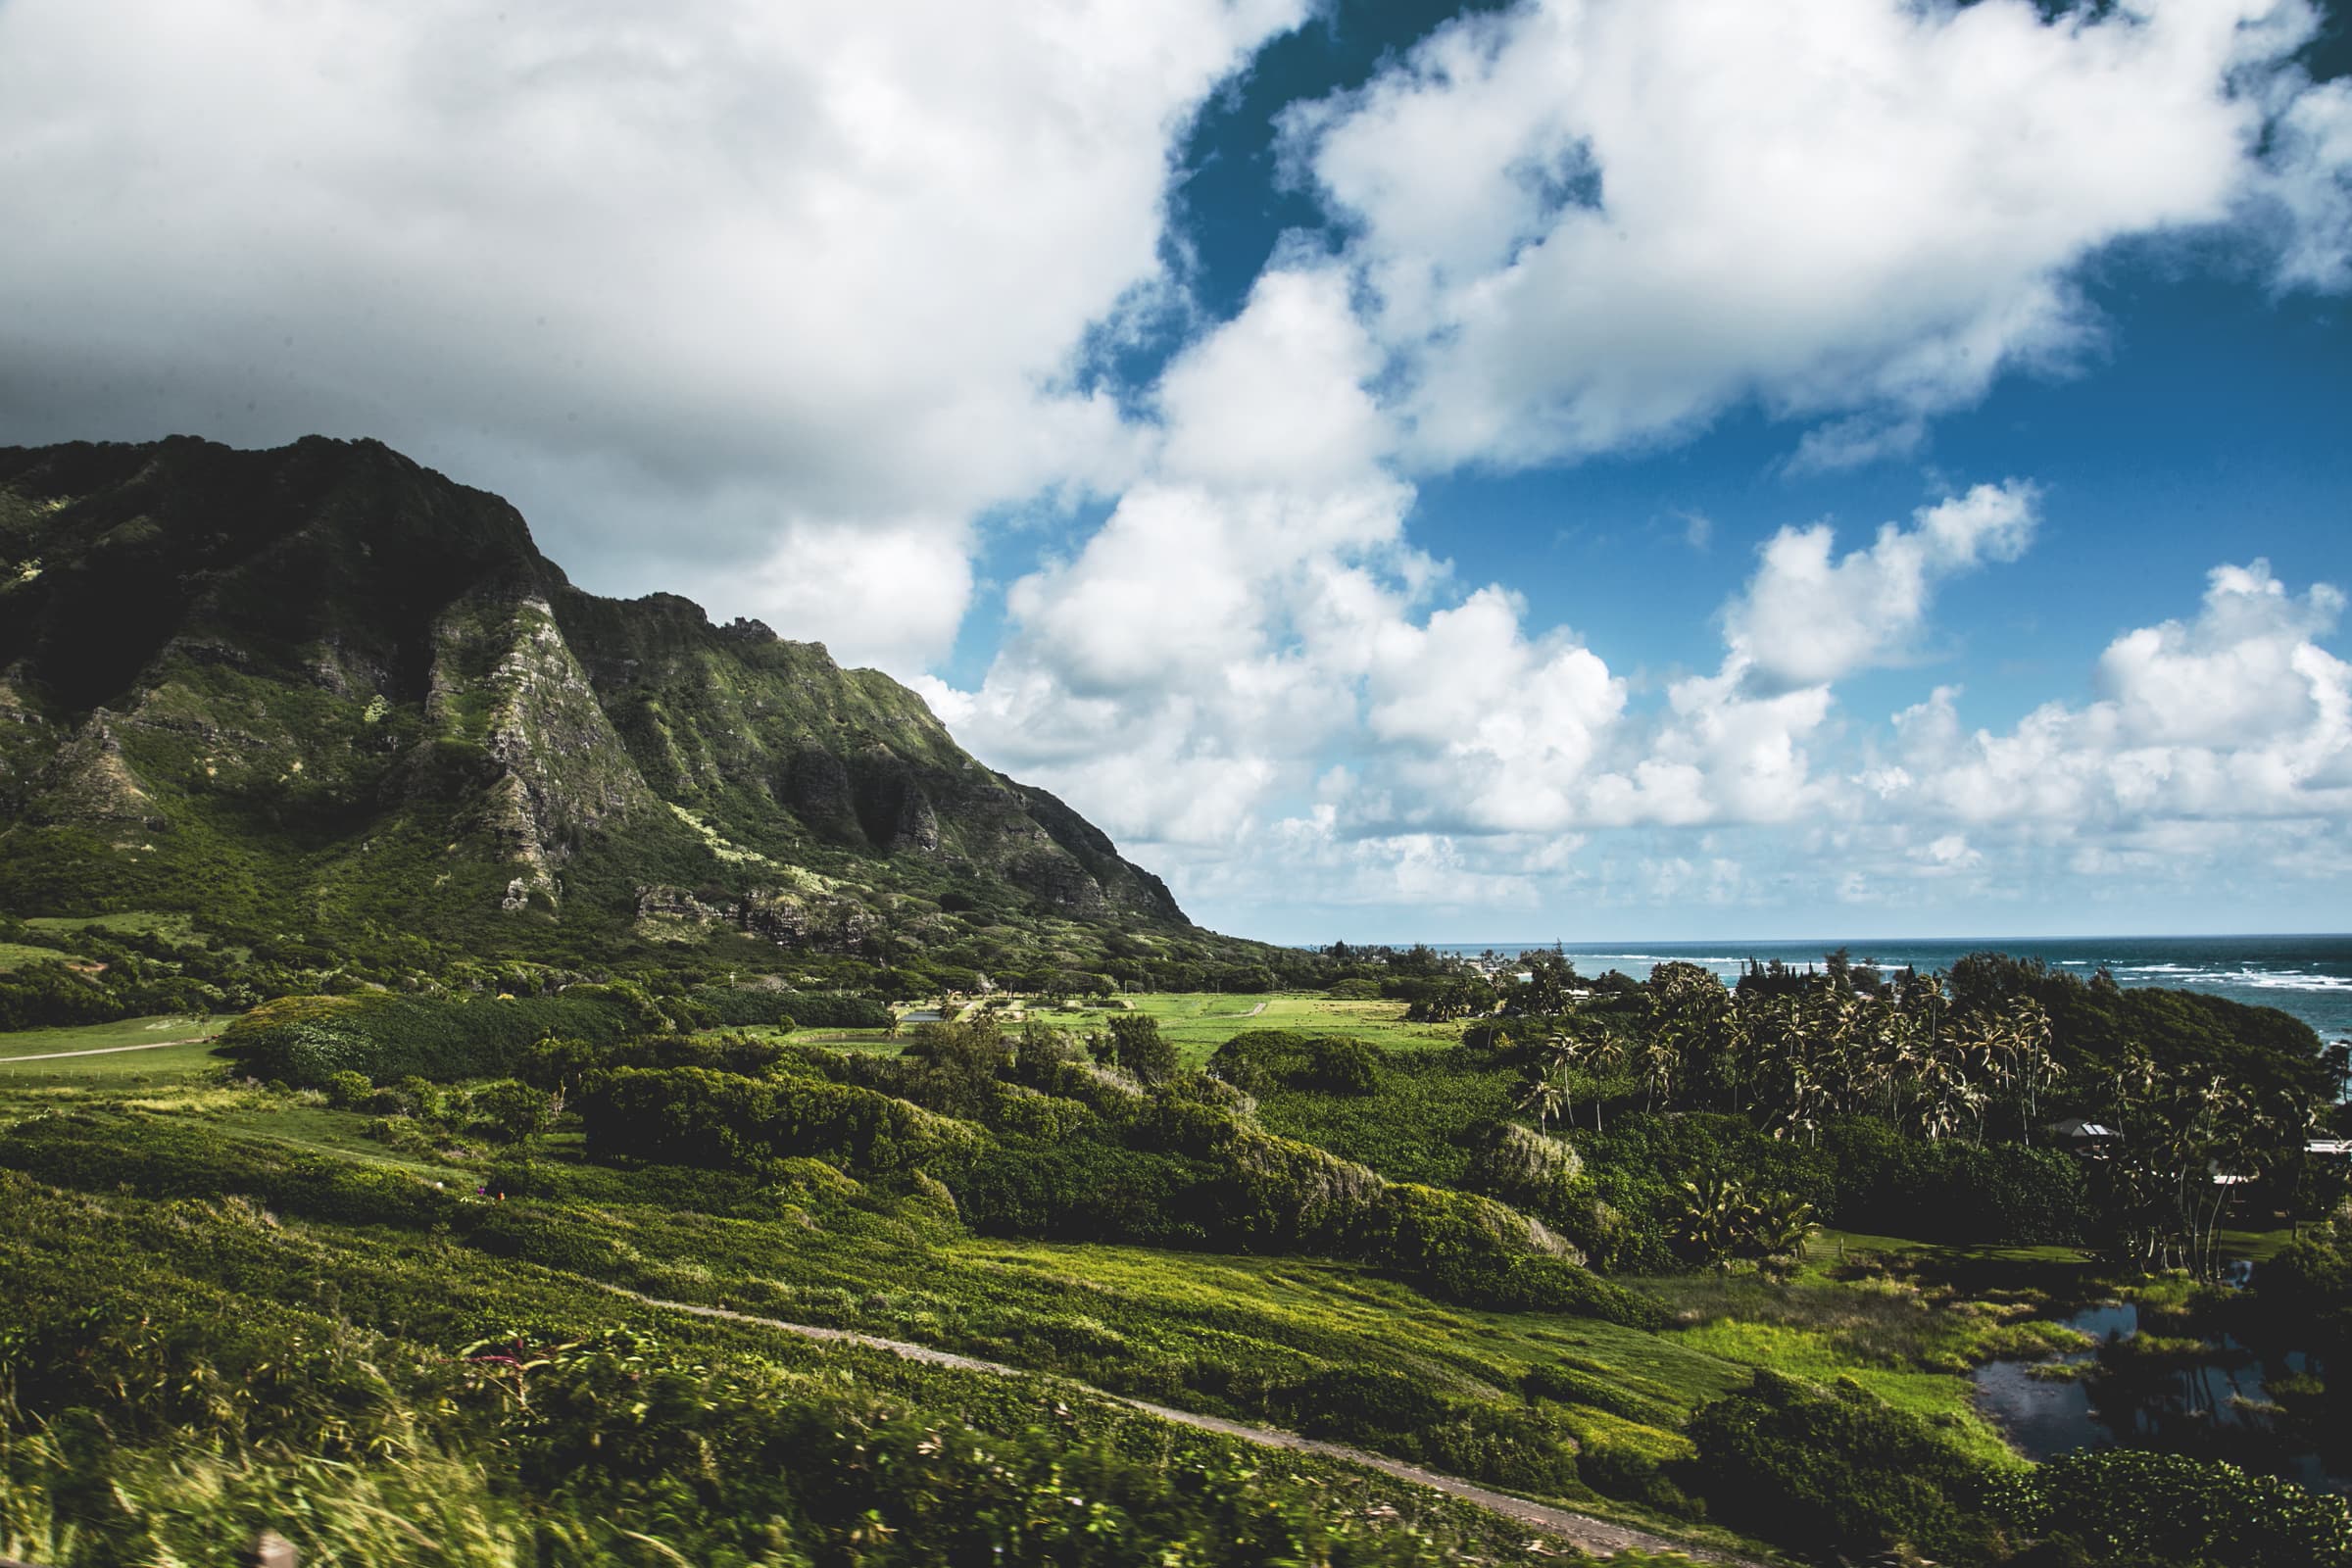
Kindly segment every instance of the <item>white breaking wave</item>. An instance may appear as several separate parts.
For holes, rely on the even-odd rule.
[[[2226,978],[2226,983],[2239,984],[2255,988],[2324,992],[2352,991],[2352,977],[2310,974],[2291,974],[2243,971]]]

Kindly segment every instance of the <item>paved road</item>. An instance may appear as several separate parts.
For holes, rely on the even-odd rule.
[[[166,1047],[204,1042],[214,1037],[199,1036],[130,1045],[16,1056],[0,1057],[0,1065],[22,1062],[67,1059],[75,1057],[162,1049]]]
[[[1114,1394],[1052,1375],[970,1357],[920,1345],[839,1329],[794,1323],[725,1308],[663,1299],[606,1283],[607,1290],[646,1305],[705,1317],[767,1327],[811,1340],[882,1349],[918,1362],[990,1375],[1040,1378],[1068,1385],[1088,1395],[1173,1422],[1264,1446],[1310,1453],[1377,1470],[1401,1481],[1439,1491],[1534,1527],[1537,1531],[1590,1553],[1604,1556],[1625,1550],[1682,1554],[1738,1568],[1761,1568],[1748,1559],[1688,1545],[1619,1524],[1499,1493],[1382,1455],[1275,1429],[1252,1426]]]

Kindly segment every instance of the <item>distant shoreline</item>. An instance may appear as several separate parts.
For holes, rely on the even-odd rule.
[[[1613,969],[1643,979],[1652,964],[1671,961],[1698,962],[1732,983],[1748,961],[1817,967],[1828,953],[1843,948],[1855,965],[1872,964],[1884,970],[1943,970],[1969,953],[1991,951],[2043,962],[2085,978],[2103,966],[2124,986],[2166,986],[2284,1011],[2329,1039],[2352,1035],[2352,933],[2077,937],[1984,936],[1935,938],[1749,939],[1591,942],[1458,942],[1422,944],[1445,955],[1476,956],[1491,951],[1509,956],[1532,951],[1558,951],[1590,973]]]

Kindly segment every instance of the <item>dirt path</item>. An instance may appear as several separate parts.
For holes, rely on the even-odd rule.
[[[1444,1493],[1521,1522],[1591,1554],[1604,1556],[1626,1550],[1686,1555],[1738,1568],[1762,1568],[1750,1560],[1671,1541],[1627,1526],[1499,1493],[1382,1455],[1275,1429],[1252,1426],[1102,1391],[1064,1378],[858,1332],[790,1322],[724,1308],[663,1299],[606,1283],[603,1288],[648,1306],[774,1329],[811,1340],[885,1350],[921,1363],[998,1376],[1029,1377],[1069,1386],[1090,1396],[1175,1423],[1264,1446],[1304,1452],[1376,1470],[1398,1480]]]
[[[200,1036],[121,1046],[5,1057],[0,1057],[0,1066],[21,1062],[66,1059],[86,1056],[162,1049],[167,1047],[205,1042],[214,1037]]]

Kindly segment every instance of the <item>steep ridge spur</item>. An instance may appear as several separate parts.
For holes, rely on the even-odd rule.
[[[917,695],[878,671],[841,668],[819,644],[784,640],[754,620],[714,626],[695,604],[668,594],[619,601],[582,591],[537,550],[521,517],[501,499],[455,483],[375,443],[311,439],[260,453],[176,437],[156,444],[0,449],[0,830],[8,842],[0,907],[208,907],[315,928],[376,918],[447,942],[512,948],[529,922],[691,941],[699,930],[731,926],[794,948],[837,952],[945,942],[1005,916],[1193,933],[1166,888],[1057,799],[990,770],[961,749]]]

